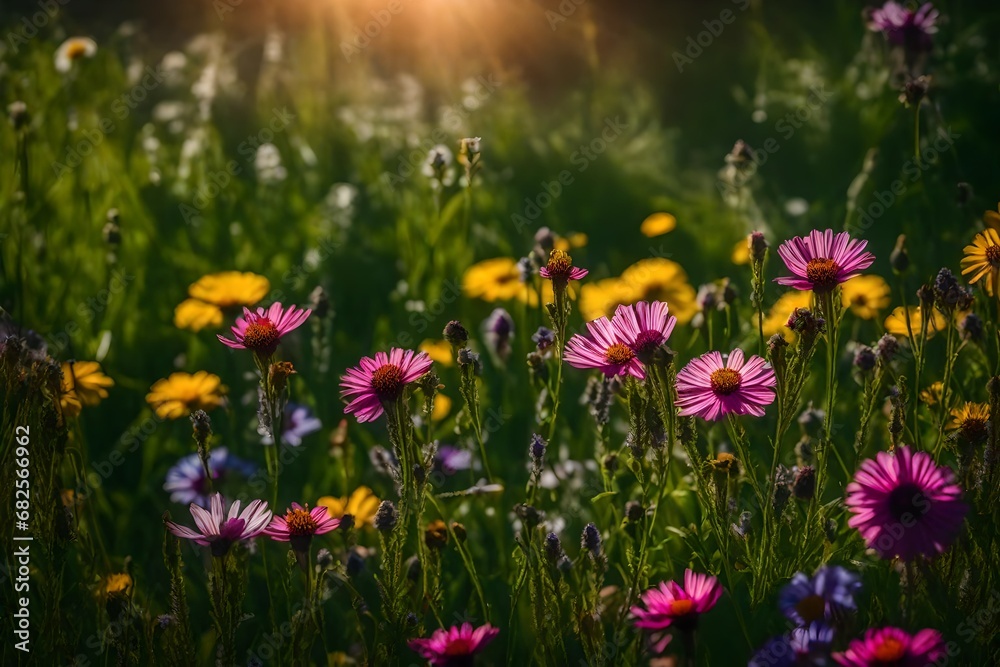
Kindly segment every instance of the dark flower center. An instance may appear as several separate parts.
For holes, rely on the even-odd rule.
[[[996,245],[991,245],[986,248],[985,253],[986,258],[989,263],[994,266],[1000,265],[1000,246]]]
[[[622,365],[627,363],[634,358],[635,354],[629,346],[619,343],[615,343],[608,348],[605,353],[605,359],[606,363],[614,365]]]
[[[802,599],[795,607],[796,611],[806,624],[822,619],[825,613],[826,603],[823,597],[817,594],[812,594]]]
[[[380,399],[393,399],[397,398],[401,395],[404,384],[403,379],[403,372],[401,368],[393,364],[386,364],[375,370],[372,376],[371,385]]]
[[[273,352],[277,345],[280,335],[276,326],[268,318],[258,318],[247,324],[243,334],[243,345],[252,351]]]
[[[636,338],[633,347],[637,356],[642,356],[650,354],[663,342],[663,336],[661,332],[653,330],[648,330],[640,333]]]
[[[552,278],[567,278],[572,268],[572,260],[570,255],[564,251],[558,250],[552,250],[547,265],[547,270]]]
[[[906,648],[902,642],[894,638],[886,638],[874,649],[873,654],[879,665],[896,665],[905,656]]]
[[[735,370],[727,368],[722,368],[713,372],[710,377],[711,387],[714,393],[722,395],[729,395],[737,391],[741,385],[742,378],[739,372]]]
[[[962,423],[960,429],[961,435],[966,441],[977,444],[984,441],[988,434],[987,423],[985,419],[977,418],[967,418]]]
[[[892,490],[888,497],[888,510],[895,520],[900,521],[907,517],[908,522],[920,517],[928,511],[930,503],[922,488],[912,483],[904,483]]]
[[[286,520],[290,535],[302,536],[313,535],[318,527],[318,524],[309,511],[304,509],[291,509],[286,514]]]
[[[830,292],[838,283],[837,278],[840,268],[838,264],[831,259],[825,258],[816,258],[809,261],[806,267],[806,277],[812,283],[814,291],[818,293]]]

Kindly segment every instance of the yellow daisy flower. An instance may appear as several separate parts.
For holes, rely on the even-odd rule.
[[[520,279],[520,275],[516,260],[508,257],[501,257],[482,261],[469,267],[466,271],[463,278],[463,291],[467,297],[481,299],[488,302],[509,300],[517,298],[523,299],[527,289]]]
[[[941,399],[943,391],[943,384],[940,380],[933,383],[919,393],[919,399],[928,406],[931,407],[937,405]]]
[[[571,233],[568,237],[557,236],[553,245],[554,249],[561,250],[567,253],[570,249],[585,247],[590,239],[586,233]]]
[[[222,308],[236,306],[252,306],[264,298],[270,290],[270,284],[267,278],[250,272],[227,271],[220,273],[205,275],[189,287],[189,295],[196,299]]]
[[[62,391],[60,402],[64,412],[72,417],[79,414],[83,406],[92,407],[98,405],[100,401],[108,397],[107,389],[114,386],[114,381],[109,377],[103,374],[99,363],[95,361],[80,361],[76,362],[63,362],[62,367]]]
[[[131,594],[133,586],[133,579],[128,573],[114,573],[106,577],[103,581],[100,587],[100,593],[104,595],[122,594],[127,596]]]
[[[908,335],[907,322],[908,318],[910,327],[915,337],[919,335],[923,314],[920,306],[908,306],[904,312],[904,307],[896,307],[885,320],[884,325],[888,333],[904,337]],[[927,324],[927,338],[932,337],[936,332],[944,329],[947,325],[946,319],[937,310],[932,310],[932,315]]]
[[[450,344],[446,341],[442,340],[432,340],[428,339],[423,341],[419,346],[419,350],[425,352],[434,361],[446,367],[454,365],[455,361]]]
[[[223,324],[223,311],[217,306],[197,299],[189,298],[184,301],[175,308],[174,315],[174,324],[177,328],[198,331],[206,327],[217,328]]]
[[[738,242],[733,248],[731,255],[731,261],[737,265],[749,265],[751,258],[748,238]]]
[[[984,442],[988,433],[988,427],[990,419],[989,404],[967,402],[960,408],[951,409],[952,420],[947,427],[953,430],[959,430],[961,436],[966,440],[973,443],[979,443]]]
[[[334,518],[339,518],[347,514],[354,516],[356,526],[372,524],[380,502],[371,489],[365,486],[360,486],[348,497],[340,497],[326,496],[319,499],[316,504],[327,508],[329,515]]]
[[[644,236],[651,238],[668,233],[676,228],[676,218],[672,214],[664,212],[656,212],[645,218],[641,224],[640,231]]]
[[[627,303],[631,304],[640,301],[663,301],[669,304],[670,314],[674,315],[681,324],[687,323],[699,310],[696,301],[696,291],[689,283],[686,273],[679,263],[664,258],[650,258],[637,262],[623,271],[619,279],[630,292]]]
[[[222,385],[219,377],[204,371],[199,371],[194,374],[179,372],[172,373],[168,378],[159,380],[152,386],[145,399],[161,419],[181,419],[197,409],[210,410],[221,405],[226,388]]]
[[[579,305],[580,312],[584,320],[591,321],[601,317],[613,314],[615,308],[620,304],[626,303],[629,297],[629,291],[627,287],[618,277],[585,283],[581,287]]]
[[[435,397],[434,405],[431,416],[431,419],[434,423],[440,421],[447,417],[450,412],[452,405],[451,399],[446,395],[439,393]]]
[[[997,211],[985,211],[983,215],[983,223],[989,228],[1000,231],[1000,204],[999,202]]]
[[[812,292],[806,291],[791,290],[781,295],[764,318],[762,326],[764,336],[768,337],[781,332],[790,343],[795,340],[796,334],[786,326],[788,319],[797,308],[810,308],[812,299]]]
[[[1000,233],[995,229],[991,227],[983,232],[976,235],[972,244],[964,248],[965,255],[961,261],[963,275],[970,274],[969,283],[974,284],[986,276],[985,286],[987,293],[991,296],[996,295],[1000,298]]]
[[[55,66],[56,70],[62,73],[69,72],[72,68],[74,62],[83,58],[90,58],[97,52],[97,45],[95,41],[88,37],[71,37],[63,42],[57,49],[55,53]]]
[[[889,306],[891,299],[891,289],[884,279],[876,275],[861,275],[842,283],[842,301],[845,308],[849,308],[853,314],[862,319],[875,319],[881,311]]]

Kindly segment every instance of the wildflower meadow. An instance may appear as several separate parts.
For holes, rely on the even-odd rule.
[[[0,7],[0,481],[0,654],[3,666],[560,666],[934,667],[1000,665],[1000,63],[998,8],[991,2],[601,2],[597,0],[315,0],[149,3],[15,0]]]

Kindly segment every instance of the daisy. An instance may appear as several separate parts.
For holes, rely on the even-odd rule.
[[[619,305],[611,322],[620,339],[624,340],[640,360],[649,359],[653,352],[668,340],[676,324],[676,318],[670,315],[667,303],[655,301],[651,303],[641,302],[631,306]]]
[[[349,497],[341,497],[323,496],[316,502],[317,506],[325,507],[331,517],[339,519],[348,513],[354,517],[355,525],[373,524],[380,501],[371,489],[365,486],[360,486],[351,493]]]
[[[802,572],[796,573],[788,584],[780,592],[778,602],[779,609],[791,620],[801,625],[807,625],[822,620],[832,620],[844,612],[856,609],[854,596],[861,586],[861,581],[859,575],[839,566],[823,566],[811,577]]]
[[[205,328],[217,328],[221,326],[224,318],[222,309],[218,306],[195,299],[189,298],[179,304],[174,311],[174,326],[180,329],[185,329],[197,332]]]
[[[510,300],[515,298],[524,300],[528,291],[521,279],[516,260],[512,258],[502,257],[482,261],[468,268],[463,276],[463,292],[467,297],[480,299],[489,302]]]
[[[285,542],[290,542],[293,550],[301,552],[307,551],[310,542],[313,536],[324,534],[336,529],[340,526],[341,519],[332,517],[325,506],[318,505],[311,510],[296,503],[293,503],[284,516],[274,516],[269,525],[262,532],[276,541]]]
[[[759,417],[764,415],[764,406],[772,403],[775,398],[774,388],[776,384],[775,374],[770,365],[762,358],[754,355],[744,362],[744,352],[737,348],[730,353],[726,360],[717,350],[707,353],[689,362],[677,375],[678,405],[681,409],[680,416],[697,416],[713,421],[727,414],[748,414]]]
[[[72,68],[74,62],[83,58],[91,58],[96,53],[97,45],[95,41],[88,37],[71,37],[62,43],[57,49],[55,53],[55,66],[56,70],[62,73],[69,72]]]
[[[820,623],[813,623],[808,626],[794,628],[785,634],[768,640],[751,659],[747,667],[787,667],[820,666],[827,665],[834,636],[833,629]]]
[[[208,487],[204,467],[197,453],[192,453],[182,458],[168,470],[163,488],[170,493],[170,501],[181,504],[195,504],[204,508],[209,504]],[[235,472],[245,476],[251,476],[256,469],[255,465],[231,455],[226,447],[219,447],[211,450],[208,466],[213,483],[224,481],[228,474]]]
[[[891,44],[906,45],[918,50],[930,50],[932,35],[938,31],[936,23],[940,13],[929,3],[925,3],[914,11],[894,1],[890,1],[872,12],[868,28],[874,32],[882,32]]]
[[[552,280],[553,282],[565,284],[572,280],[579,280],[586,276],[589,272],[588,270],[573,266],[572,259],[568,253],[562,250],[554,249],[550,253],[548,263],[539,269],[539,273],[542,277]]]
[[[944,551],[957,536],[968,508],[961,500],[962,489],[956,484],[950,468],[937,466],[929,453],[915,452],[908,446],[897,448],[895,454],[880,451],[875,458],[863,461],[853,480],[847,487],[846,505],[854,515],[849,519],[849,525],[858,529],[869,547],[875,549],[882,558],[899,557],[908,561],[921,554],[933,556]]]
[[[964,248],[964,256],[961,261],[962,275],[973,274],[969,279],[969,284],[974,284],[985,277],[984,285],[987,292],[990,296],[1000,296],[1000,233],[992,227],[976,235],[972,244]]]
[[[586,324],[588,335],[575,334],[566,344],[564,358],[567,363],[576,368],[597,368],[607,377],[629,375],[643,380],[645,372],[634,351],[622,337],[607,318],[603,317]]]
[[[937,662],[945,653],[945,647],[940,633],[932,629],[923,629],[912,635],[896,627],[870,628],[861,639],[852,640],[845,652],[832,655],[837,662],[846,667],[879,667],[889,665],[900,667],[924,667]]]
[[[181,419],[197,409],[210,410],[222,404],[226,389],[218,376],[202,371],[192,374],[181,372],[172,373],[168,378],[159,380],[153,384],[146,398],[147,403],[154,408],[156,415],[162,419]]]
[[[650,215],[644,219],[640,226],[640,232],[645,236],[650,238],[662,235],[668,233],[676,228],[676,219],[674,215],[664,212],[657,212]]]
[[[236,326],[231,327],[235,340],[231,340],[217,334],[219,341],[232,349],[248,349],[265,357],[273,355],[282,336],[301,326],[313,311],[309,310],[299,310],[293,305],[284,310],[280,302],[276,302],[266,310],[262,307],[257,309],[256,313],[251,312],[248,308],[244,308],[244,316],[236,319]]]
[[[254,500],[240,513],[240,500],[233,502],[227,515],[224,508],[224,501],[221,494],[217,493],[210,498],[210,511],[192,503],[189,508],[198,530],[193,530],[170,521],[165,521],[169,531],[178,537],[191,540],[200,545],[210,547],[214,557],[224,557],[233,543],[253,538],[263,533],[272,517],[272,512],[268,509],[266,501]]]
[[[638,261],[624,270],[619,279],[628,291],[628,300],[619,303],[634,303],[640,301],[662,301],[670,304],[672,313],[681,324],[687,323],[699,311],[696,299],[696,290],[690,284],[686,273],[681,265],[668,259],[655,257]],[[609,310],[613,310],[619,304],[615,304]]]
[[[307,406],[301,405],[290,401],[285,405],[281,439],[284,444],[295,447],[300,446],[305,437],[321,429],[322,423]],[[270,434],[263,433],[261,443],[267,445],[274,444]]]
[[[265,297],[270,289],[270,283],[266,277],[249,272],[227,271],[218,273],[205,275],[189,286],[189,295],[194,299],[223,308],[237,306],[253,306]]]
[[[950,414],[954,418],[948,427],[953,430],[957,430],[958,434],[967,442],[973,444],[982,444],[989,435],[990,413],[989,405],[985,403],[977,403],[967,402],[960,408],[952,409]]]
[[[886,319],[884,323],[887,332],[893,335],[907,337],[911,331],[914,336],[919,336],[922,322],[924,318],[924,312],[920,306],[909,306],[905,308],[901,307],[896,307]],[[945,330],[947,326],[947,319],[935,309],[931,309],[931,315],[927,318],[926,337],[931,338],[936,332]]]
[[[776,278],[776,282],[800,290],[811,290],[818,294],[828,293],[838,285],[856,276],[874,262],[874,255],[864,251],[867,241],[852,239],[847,231],[836,235],[829,229],[822,232],[815,230],[811,231],[808,237],[794,237],[779,246],[778,253],[793,276]]]
[[[860,275],[849,280],[842,285],[842,301],[845,308],[849,308],[854,315],[862,319],[870,320],[876,318],[880,312],[889,306],[891,298],[891,289],[884,279],[876,275]]]
[[[103,374],[99,363],[95,361],[84,361],[80,362],[63,362],[62,367],[62,374],[60,403],[65,413],[74,416],[79,414],[83,406],[96,406],[109,395],[107,389],[114,386],[114,381],[109,377]]]
[[[359,422],[368,422],[373,421],[383,414],[385,403],[394,401],[401,396],[406,385],[416,380],[431,368],[432,362],[426,353],[396,348],[392,348],[388,354],[384,352],[376,353],[375,358],[365,357],[361,359],[358,366],[348,369],[341,379],[341,397],[350,401],[344,410],[346,414],[355,414]]]
[[[456,667],[472,665],[473,656],[494,640],[500,630],[488,624],[475,628],[469,623],[464,623],[460,626],[453,626],[447,630],[443,629],[435,630],[429,638],[420,638],[409,640],[408,646],[427,660],[435,667]]]
[[[634,624],[637,628],[654,631],[653,640],[654,649],[658,654],[665,649],[672,637],[665,631],[674,626],[686,633],[696,629],[699,616],[714,607],[722,592],[722,587],[716,577],[686,569],[683,587],[673,581],[663,582],[642,594],[640,598],[640,605],[633,606],[630,610],[635,619]]]

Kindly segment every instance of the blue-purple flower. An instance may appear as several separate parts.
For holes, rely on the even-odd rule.
[[[766,642],[749,661],[748,667],[824,667],[832,664],[830,654],[834,633],[832,628],[821,623],[814,623],[806,627],[798,627],[782,635],[774,637]]]
[[[483,323],[484,340],[494,355],[502,361],[506,360],[510,352],[510,343],[514,336],[514,323],[512,318],[504,308],[496,308]]]
[[[451,445],[442,445],[436,450],[434,461],[434,467],[446,475],[452,475],[459,471],[471,469],[472,463],[472,453],[468,450],[455,447]]]
[[[834,619],[841,613],[856,609],[855,594],[861,587],[860,576],[840,566],[823,566],[811,577],[801,572],[795,574],[792,579],[780,592],[778,602],[781,612],[790,619],[802,625],[807,625],[817,621]]]
[[[201,507],[207,507],[209,501],[207,492],[206,477],[204,469],[197,453],[192,453],[179,460],[167,473],[164,489],[170,493],[170,501],[182,504],[193,503]],[[224,446],[211,450],[209,458],[209,467],[214,485],[222,482],[229,474],[236,473],[246,477],[252,475],[256,469],[255,465],[231,455]]]
[[[307,406],[290,402],[285,406],[281,438],[283,443],[290,446],[300,446],[304,437],[319,430],[323,425]],[[269,434],[262,434],[262,443],[266,445],[274,444]]]

